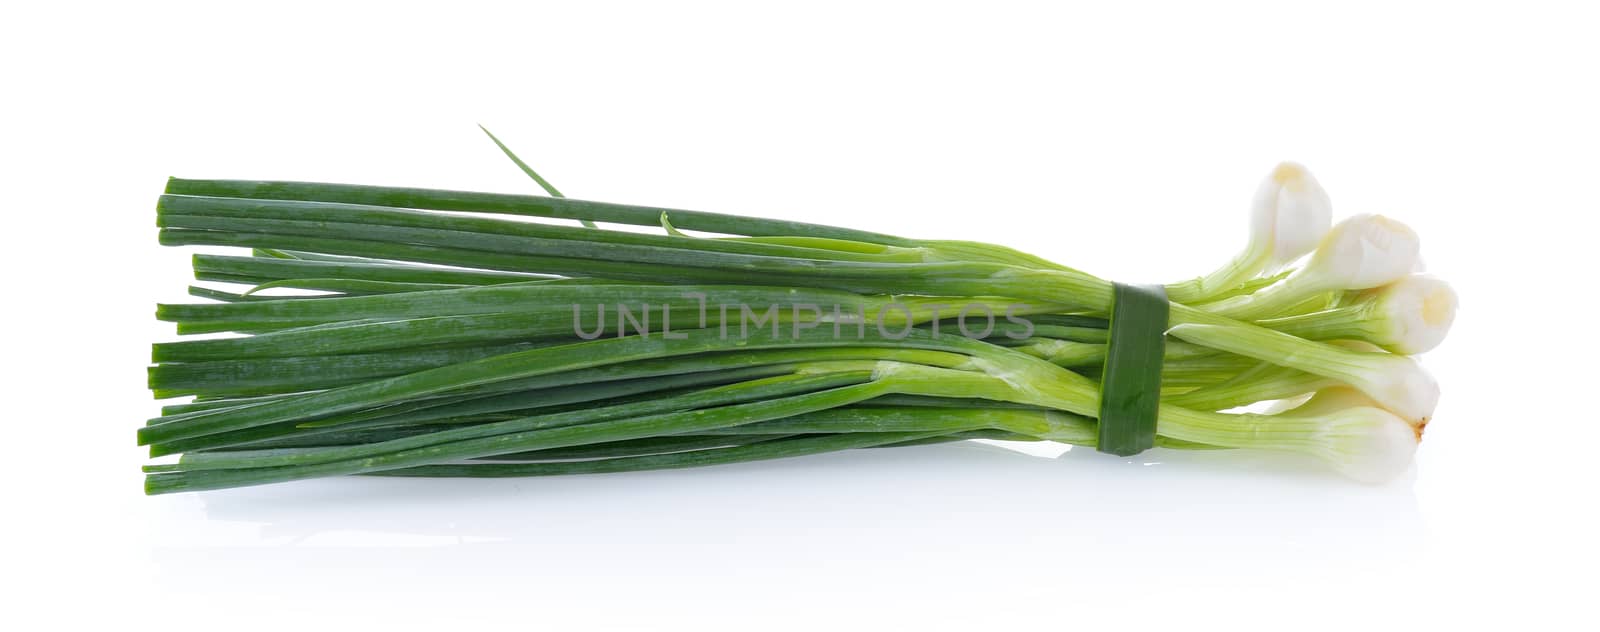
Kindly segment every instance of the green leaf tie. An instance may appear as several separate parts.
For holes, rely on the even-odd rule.
[[[1101,387],[1097,450],[1121,456],[1135,455],[1154,446],[1161,385],[1165,339],[1170,307],[1163,286],[1137,286],[1118,283],[1114,285],[1114,301],[1110,316],[1110,337]]]

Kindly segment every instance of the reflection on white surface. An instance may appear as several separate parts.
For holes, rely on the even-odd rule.
[[[1210,532],[1204,519],[1175,532],[1169,524],[1150,524],[1162,536],[1143,546],[1180,549],[1183,541],[1212,548],[1233,543],[1259,547],[1276,542],[1288,546],[1317,531],[1417,536],[1416,504],[1406,479],[1378,487],[1354,484],[1303,458],[1266,453],[1154,450],[1134,458],[1116,458],[1081,448],[1063,451],[1056,459],[1025,455],[1006,446],[969,442],[961,444],[861,451],[760,463],[660,472],[515,479],[404,479],[352,477],[196,494],[208,519],[259,525],[261,544],[289,548],[306,543],[328,545],[325,534],[356,531],[384,535],[393,544],[441,543],[440,535],[540,548],[565,531],[607,529],[630,532],[649,525],[652,539],[673,536],[681,542],[725,541],[727,534],[702,531],[707,522],[730,522],[769,533],[839,524],[913,527],[921,521],[954,519],[979,524],[1045,516],[1100,516],[1098,520],[1059,520],[1051,524],[1010,524],[1012,534],[1046,529],[1055,538],[1139,540],[1138,520],[1115,520],[1158,512],[1180,512],[1192,518],[1225,513],[1225,528]],[[1260,530],[1240,530],[1238,511],[1260,511]],[[625,514],[628,524],[612,522]]]
[[[297,598],[394,599],[421,581],[449,583],[452,600],[521,595],[529,604],[571,599],[604,601],[607,591],[623,591],[658,608],[693,602],[708,591],[750,605],[785,602],[792,591],[835,600],[868,600],[955,589],[978,599],[1099,599],[1123,580],[1143,585],[1246,582],[1392,563],[1420,549],[1423,529],[1409,480],[1382,486],[1356,485],[1302,459],[1269,454],[1154,451],[1126,460],[1079,448],[1048,459],[994,445],[971,443],[869,450],[761,463],[650,473],[488,480],[345,478],[154,499],[172,506],[155,528],[157,577],[167,591],[292,594]],[[359,594],[343,590],[354,580],[363,583]],[[219,540],[188,540],[203,531]]]

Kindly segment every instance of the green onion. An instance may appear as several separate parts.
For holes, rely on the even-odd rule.
[[[916,239],[816,224],[565,198],[491,133],[495,145],[551,197],[321,183],[171,179],[156,206],[162,244],[246,247],[244,255],[194,255],[194,278],[241,288],[190,287],[190,295],[212,302],[159,305],[156,314],[183,335],[232,332],[231,337],[186,338],[154,344],[147,382],[157,398],[196,396],[195,401],[168,404],[137,433],[153,456],[180,455],[176,462],[146,466],[148,493],[196,491],[342,475],[501,477],[636,471],[738,463],[862,448],[899,447],[981,438],[1058,441],[1128,456],[1144,449],[1266,449],[1307,454],[1358,480],[1383,481],[1407,467],[1437,397],[1437,387],[1410,355],[1433,348],[1449,328],[1456,297],[1437,279],[1409,276],[1416,236],[1393,220],[1362,215],[1334,226],[1320,185],[1299,165],[1279,166],[1256,193],[1247,249],[1216,272],[1163,288],[1169,300],[1129,295],[1122,286],[1028,253],[976,242]],[[1263,401],[1311,401],[1270,414],[1234,410]],[[1389,244],[1381,251],[1349,246],[1364,239]],[[659,228],[660,234],[606,227],[618,224]]]

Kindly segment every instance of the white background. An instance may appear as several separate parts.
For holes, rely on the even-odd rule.
[[[977,627],[1151,625],[1183,630],[1591,623],[1596,561],[1593,266],[1600,148],[1597,19],[1579,4],[1394,3],[797,4],[790,7],[521,4],[502,8],[436,1],[421,6],[173,5],[30,3],[0,9],[6,353],[4,595],[0,616],[36,629],[90,623],[112,629],[514,626],[518,628]],[[532,187],[472,126],[483,122],[571,196],[800,219],[917,236],[999,241],[1123,281],[1176,280],[1206,271],[1243,245],[1245,206],[1257,181],[1279,159],[1304,161],[1332,193],[1337,213],[1384,212],[1418,229],[1431,270],[1455,283],[1463,303],[1453,336],[1426,360],[1445,392],[1413,471],[1388,486],[1355,485],[1298,460],[1230,453],[1112,457],[1082,450],[1026,454],[975,444],[853,453],[697,471],[504,481],[334,480],[155,498],[142,497],[133,429],[159,409],[142,387],[149,342],[172,335],[150,317],[157,300],[179,300],[188,277],[186,253],[156,246],[152,208],[166,176],[298,179],[524,192]]]

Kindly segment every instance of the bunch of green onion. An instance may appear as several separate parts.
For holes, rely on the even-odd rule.
[[[983,243],[920,240],[814,224],[566,199],[518,159],[549,197],[317,183],[171,179],[157,206],[161,244],[240,247],[236,255],[194,254],[195,278],[246,286],[238,291],[190,287],[206,303],[158,305],[157,316],[184,334],[217,334],[154,344],[148,384],[158,398],[194,397],[169,405],[137,433],[153,456],[180,455],[176,462],[145,466],[148,494],[206,490],[341,475],[498,477],[634,471],[744,462],[869,447],[905,446],[979,438],[1097,445],[1113,283],[1016,250]],[[1248,247],[1215,273],[1165,286],[1171,309],[1161,364],[1156,446],[1169,449],[1261,449],[1307,454],[1360,481],[1385,481],[1406,470],[1438,398],[1438,386],[1412,357],[1440,343],[1453,319],[1456,297],[1440,280],[1418,274],[1418,239],[1408,227],[1388,218],[1360,214],[1333,225],[1328,197],[1305,169],[1286,162],[1266,177],[1253,201]]]

